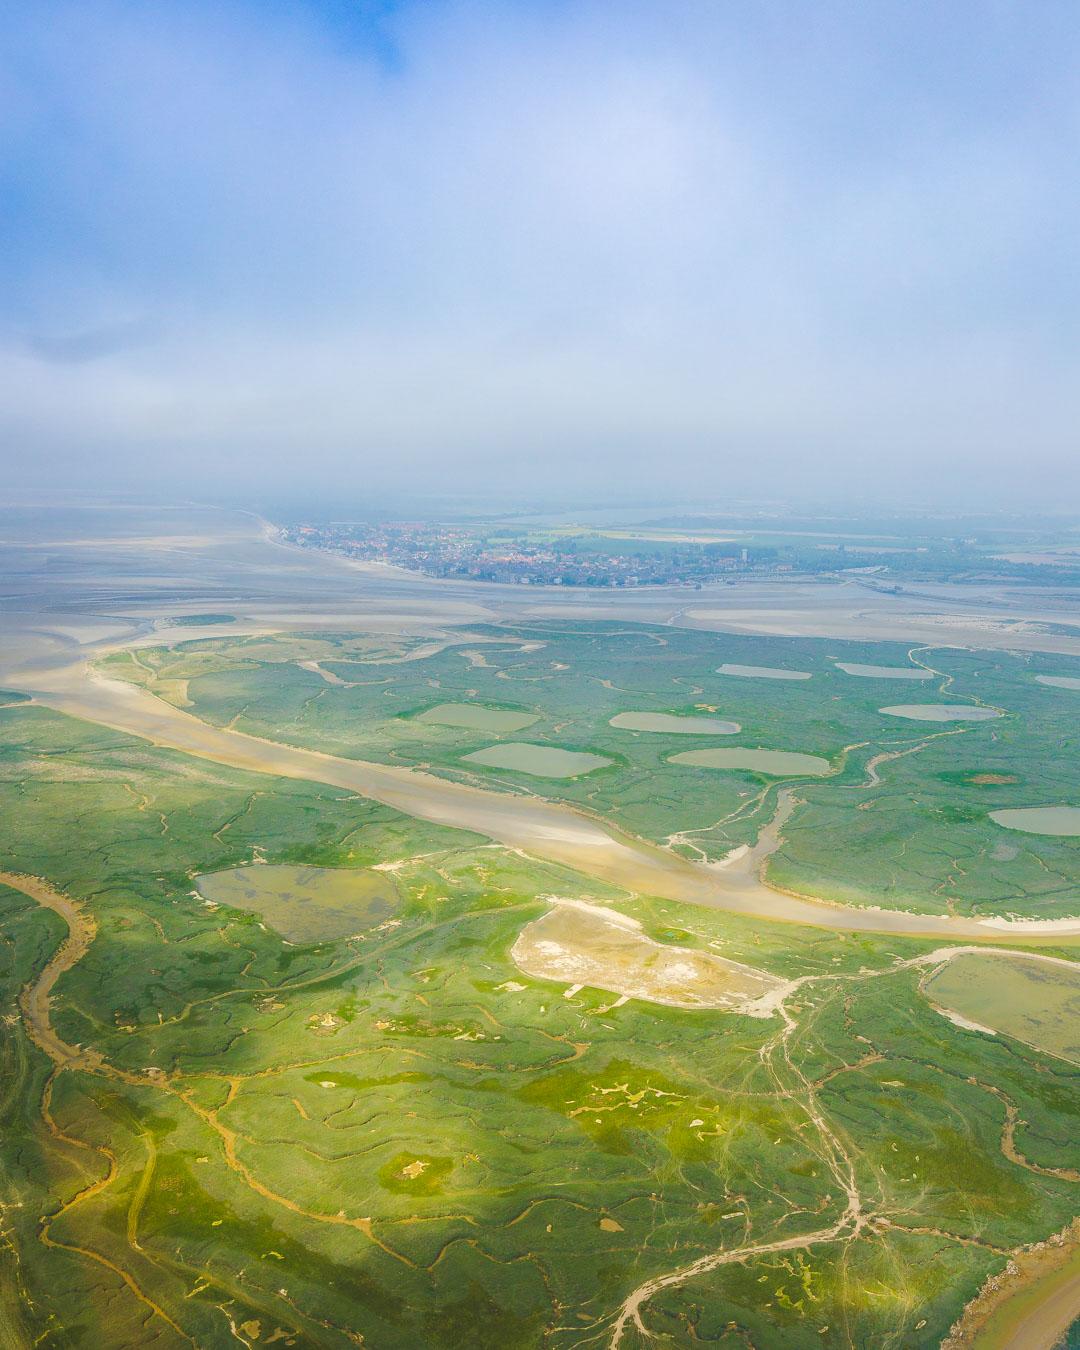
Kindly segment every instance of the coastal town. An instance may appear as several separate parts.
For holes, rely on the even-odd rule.
[[[840,522],[829,532],[770,528],[772,522],[704,525],[683,518],[655,521],[617,529],[586,525],[543,525],[533,521],[488,519],[482,520],[310,520],[277,524],[278,536],[285,542],[366,563],[390,565],[435,578],[520,585],[603,588],[658,586],[695,587],[743,579],[828,578],[863,582],[881,590],[912,582],[986,583],[1004,580],[1037,585],[1080,584],[1080,553],[1074,524],[1065,524],[1055,533],[1032,531],[1019,524],[964,533],[944,531],[929,521],[896,519],[889,529],[854,535]]]
[[[601,587],[630,587],[660,585],[698,585],[749,572],[780,574],[796,571],[795,562],[782,559],[774,548],[750,548],[741,542],[619,539],[591,533],[556,535],[551,533],[412,522],[377,523],[371,522],[287,525],[281,534],[288,542],[345,556],[360,561],[389,564],[440,578],[527,585]],[[834,556],[819,569],[832,571],[837,564]]]

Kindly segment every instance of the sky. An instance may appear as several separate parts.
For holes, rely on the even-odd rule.
[[[534,0],[212,0],[0,0],[0,473],[11,484],[359,501],[378,491],[564,491],[597,499],[856,494],[868,499],[1080,506],[1080,32],[1074,0],[848,0]]]

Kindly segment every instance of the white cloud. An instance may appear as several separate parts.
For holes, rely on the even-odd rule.
[[[14,15],[1,142],[17,205],[3,281],[1,454],[20,455],[32,476],[60,472],[92,450],[97,470],[121,479],[155,461],[162,475],[208,470],[281,482],[378,461],[470,475],[517,456],[536,476],[588,462],[663,477],[798,474],[848,480],[854,471],[889,485],[933,465],[989,465],[1006,492],[1013,462],[1070,472],[1078,408],[1074,240],[1080,217],[1072,169],[1078,135],[1075,94],[1044,79],[1029,48],[1002,49],[1010,18],[961,2],[944,33],[933,12],[771,3],[749,11],[677,2],[665,7],[406,4],[392,20],[396,60],[297,6],[137,7],[84,2]],[[1045,44],[1061,56],[1062,35],[1046,6]],[[990,76],[1012,95],[1011,111],[986,98]]]

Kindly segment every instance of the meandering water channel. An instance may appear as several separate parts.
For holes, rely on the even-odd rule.
[[[41,669],[26,677],[26,688],[46,706],[149,740],[153,743],[240,769],[323,783],[359,793],[415,817],[469,831],[632,891],[755,917],[840,930],[989,941],[1080,936],[1080,917],[1057,920],[1014,920],[933,914],[841,905],[777,892],[759,878],[763,857],[779,843],[779,831],[766,829],[757,847],[733,865],[721,869],[683,857],[620,832],[603,821],[564,804],[456,783],[418,770],[345,758],[270,741],[207,723],[133,685],[104,678],[83,658]]]

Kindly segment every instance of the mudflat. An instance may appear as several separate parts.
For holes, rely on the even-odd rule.
[[[934,679],[934,672],[917,667],[891,667],[844,662],[836,662],[836,668],[847,674],[862,678],[920,681]]]
[[[539,715],[521,711],[493,708],[481,704],[443,703],[415,715],[415,721],[456,728],[485,731],[493,734],[510,733],[521,730],[540,720]]]
[[[973,722],[993,720],[1003,715],[997,709],[975,705],[951,704],[909,704],[883,707],[879,711],[889,716],[911,720],[934,722]]]
[[[688,735],[729,735],[738,733],[741,729],[739,723],[717,718],[650,712],[628,712],[618,714],[610,719],[609,724],[616,729],[667,734]]]
[[[613,761],[602,755],[528,743],[504,743],[463,756],[463,761],[493,768],[505,769],[541,777],[563,779],[573,778],[610,765]]]
[[[774,667],[769,667],[731,663],[726,663],[717,668],[718,673],[725,675],[747,678],[760,678],[780,680],[798,681],[807,680],[812,677],[811,673]]]
[[[1080,807],[1068,805],[1002,809],[990,812],[990,818],[1004,827],[1029,833],[1071,837],[1080,836]]]
[[[751,770],[775,776],[820,776],[831,772],[830,761],[822,757],[798,752],[744,748],[722,749],[717,748],[680,752],[669,757],[668,762],[722,770]]]

